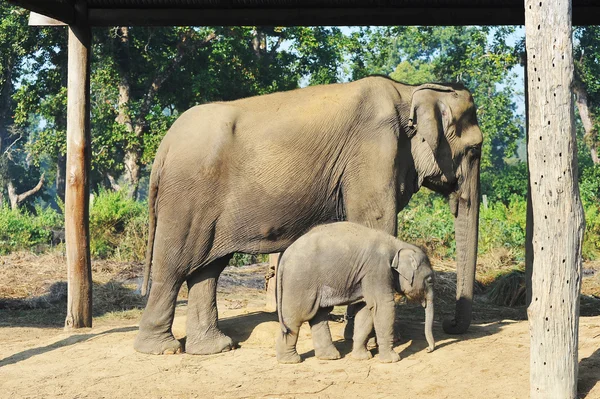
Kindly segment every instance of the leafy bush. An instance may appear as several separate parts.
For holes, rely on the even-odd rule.
[[[454,256],[455,251],[454,230],[454,220],[448,205],[447,200],[443,197],[427,190],[422,190],[415,194],[406,208],[398,215],[398,234],[399,238],[410,243],[426,248],[430,256],[445,257],[449,257]]]
[[[597,201],[584,203],[584,210],[586,223],[582,253],[584,260],[596,260],[600,258],[600,206]]]
[[[44,246],[50,244],[52,236],[52,230],[61,227],[63,223],[62,216],[50,207],[44,208],[36,206],[33,213],[23,210],[12,210],[6,206],[0,208],[0,254],[6,254],[16,250],[26,250],[33,249],[41,245]]]
[[[491,202],[500,201],[507,205],[515,195],[525,200],[527,193],[527,162],[518,162],[511,165],[506,165],[499,170],[495,169],[483,171],[481,175],[481,191],[482,195],[486,195]]]
[[[100,190],[93,200],[90,210],[90,248],[92,256],[102,258],[114,257],[123,260],[134,260],[138,261],[144,259],[147,240],[148,216],[146,204],[128,198],[123,191]]]
[[[517,251],[517,259],[524,259],[524,249],[526,225],[526,200],[513,194],[507,205],[500,201],[489,203],[487,208],[482,205],[480,209],[479,248],[479,253],[485,253],[497,247],[512,248]]]
[[[264,262],[268,262],[268,255],[256,255],[240,253],[234,253],[233,257],[229,262],[229,266],[241,266],[258,263]]]
[[[581,197],[584,203],[596,202],[600,201],[600,165],[591,165],[593,166],[586,167],[581,170],[581,175],[579,179],[579,185]]]

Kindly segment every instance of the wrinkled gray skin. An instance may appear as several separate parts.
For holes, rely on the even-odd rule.
[[[150,223],[145,282],[149,276],[151,263],[153,283],[134,346],[140,352],[158,354],[179,352],[182,348],[171,332],[177,294],[182,283],[186,281],[189,289],[186,352],[194,354],[209,354],[229,350],[233,341],[219,330],[216,303],[217,278],[235,251],[256,254],[282,251],[315,225],[338,220],[348,220],[395,235],[397,227],[397,214],[422,185],[451,197],[451,209],[456,218],[457,260],[457,310],[455,320],[444,323],[446,332],[463,333],[470,323],[476,254],[479,201],[479,156],[482,139],[471,94],[460,85],[434,85],[408,86],[383,77],[369,77],[351,83],[317,86],[234,101],[196,106],[180,116],[165,136],[157,152],[150,179],[149,196]]]
[[[281,330],[277,335],[276,351],[278,361],[282,363],[297,363],[301,360],[296,350],[299,329],[306,320],[310,323],[316,358],[325,359],[339,359],[340,355],[333,344],[328,324],[328,316],[334,306],[349,304],[364,299],[365,305],[356,313],[352,356],[357,359],[370,359],[371,354],[366,347],[368,337],[374,326],[379,346],[379,358],[381,362],[397,362],[400,358],[393,348],[395,309],[394,292],[399,292],[413,300],[419,300],[426,309],[425,334],[429,345],[428,352],[432,351],[435,347],[432,331],[434,308],[434,274],[427,257],[419,248],[401,241],[387,233],[350,222],[339,222],[315,227],[291,245],[282,255],[277,271],[277,306]]]

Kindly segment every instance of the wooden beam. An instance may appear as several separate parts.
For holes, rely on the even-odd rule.
[[[90,67],[91,31],[86,18],[87,14],[83,2],[77,4],[78,16],[76,23],[69,26],[68,59],[67,151],[65,209],[65,228],[68,281],[68,294],[67,315],[65,325],[67,329],[92,326],[92,285],[89,243],[89,208],[90,134]]]
[[[29,26],[64,26],[67,25],[63,22],[53,18],[52,18],[35,12],[31,12],[29,16],[28,23]]]
[[[39,14],[62,22],[66,24],[74,23],[75,19],[75,10],[71,1],[34,0],[8,0],[9,2]]]
[[[530,397],[534,399],[577,399],[579,300],[581,284],[581,251],[584,228],[584,217],[577,181],[577,147],[574,123],[574,110],[571,90],[573,79],[571,0],[525,0],[529,117],[528,159],[530,176],[533,225],[533,245],[532,298],[528,310],[531,340],[530,349]]]
[[[424,7],[418,8],[384,7],[360,8],[323,8],[307,7],[305,8],[266,8],[232,9],[182,9],[178,8],[168,9],[147,8],[143,9],[110,9],[90,8],[90,24],[94,26],[133,25],[159,26],[178,25],[182,26],[263,25],[288,26],[339,25],[352,26],[385,25],[408,25],[523,25],[522,8],[499,7],[495,8]]]

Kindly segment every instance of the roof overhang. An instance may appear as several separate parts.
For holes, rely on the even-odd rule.
[[[171,25],[215,26],[228,25],[265,25],[269,26],[320,25],[405,25],[524,25],[524,0],[304,0],[106,0],[79,0],[89,12],[89,25],[96,26],[146,25],[150,26]],[[8,0],[13,3],[35,12],[69,24],[75,21],[75,0]],[[600,1],[588,0],[573,0],[573,25],[589,25],[600,24]]]

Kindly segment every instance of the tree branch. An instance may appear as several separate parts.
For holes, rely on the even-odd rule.
[[[592,160],[595,164],[600,164],[600,159],[598,155],[598,146],[597,133],[593,122],[594,116],[589,108],[587,92],[583,83],[576,77],[573,86],[573,91],[576,96],[576,103],[581,119],[584,130],[585,131],[584,140],[590,149]]]
[[[205,37],[199,45],[188,44],[195,32],[191,27],[185,34],[183,34],[177,46],[177,53],[168,66],[163,71],[158,73],[154,78],[145,96],[136,119],[136,135],[141,136],[145,124],[145,120],[155,96],[158,91],[167,78],[172,74],[188,52],[194,49],[206,47],[208,45],[216,38],[216,34],[212,32]]]
[[[16,189],[10,180],[7,185],[9,198],[11,205],[11,209],[16,210],[23,201],[32,195],[36,194],[42,187],[44,183],[45,179],[45,173],[42,174],[39,181],[35,187],[21,194],[16,194]]]

